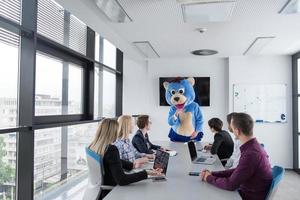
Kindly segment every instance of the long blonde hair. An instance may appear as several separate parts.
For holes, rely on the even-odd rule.
[[[124,139],[128,138],[129,135],[131,130],[129,129],[131,129],[132,117],[128,115],[123,115],[118,118],[119,127],[118,132],[118,138],[120,138]]]
[[[90,149],[98,154],[102,156],[104,156],[106,146],[116,141],[117,137],[118,129],[118,122],[116,121],[118,120],[106,118],[108,119],[103,119],[100,123],[96,132],[95,138],[89,146]]]

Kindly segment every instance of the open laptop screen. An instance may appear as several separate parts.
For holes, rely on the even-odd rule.
[[[164,171],[161,172],[164,174],[166,174],[168,165],[169,157],[169,153],[159,150],[157,150],[156,153],[154,164],[153,168],[155,169],[160,168]]]

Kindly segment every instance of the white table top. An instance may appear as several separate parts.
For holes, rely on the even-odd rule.
[[[187,144],[167,142],[159,142],[163,146],[177,151],[177,155],[170,158],[166,178],[167,176],[167,181],[155,182],[149,179],[125,186],[117,186],[106,196],[105,200],[115,200],[119,199],[126,200],[158,200],[162,199],[179,200],[185,199],[194,200],[199,200],[203,199],[216,200],[222,199],[223,200],[230,200],[241,199],[237,191],[228,191],[220,189],[210,184],[201,181],[199,177],[195,176],[188,176],[189,171],[199,172],[203,169],[207,169],[213,171],[223,170],[224,169],[219,159],[212,165],[192,164],[190,158]]]

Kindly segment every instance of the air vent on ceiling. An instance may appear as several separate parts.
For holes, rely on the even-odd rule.
[[[229,21],[231,18],[233,11],[235,7],[236,3],[235,1],[217,1],[211,2],[207,1],[209,2],[204,2],[192,3],[182,4],[182,8],[183,16],[185,22],[197,24],[197,23],[210,22],[222,22]]]
[[[136,41],[138,42],[133,42],[133,43],[146,58],[158,58],[160,57],[158,53],[155,50],[149,41]]]
[[[243,54],[244,55],[256,55],[260,53],[266,45],[270,43],[275,37],[274,36],[270,36],[268,37],[258,37],[254,40]]]
[[[95,0],[96,3],[99,9],[108,17],[110,21],[114,22],[119,23],[131,22],[132,20],[128,15],[120,4],[117,0]]]
[[[195,50],[191,52],[193,55],[202,56],[207,56],[214,55],[218,53],[218,51],[209,49],[202,49],[198,50]]]

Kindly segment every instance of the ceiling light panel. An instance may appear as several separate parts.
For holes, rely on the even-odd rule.
[[[257,37],[251,44],[243,54],[244,55],[256,55],[260,53],[265,47],[267,45],[276,37],[272,36],[269,36],[271,37]]]
[[[99,9],[108,17],[110,21],[114,22],[119,23],[131,22],[132,20],[128,15],[120,4],[117,0],[95,0],[96,3]]]
[[[184,21],[189,23],[198,24],[196,23],[211,22],[222,22],[229,21],[231,18],[233,11],[235,7],[236,3],[235,1],[216,1],[214,2],[202,2],[194,3],[182,4],[182,9]]]
[[[160,57],[158,53],[155,50],[149,41],[139,41],[137,42],[133,42],[133,43],[146,58],[158,58]]]
[[[298,0],[288,0],[287,2],[279,12],[281,14],[291,14],[300,13],[300,1]]]

